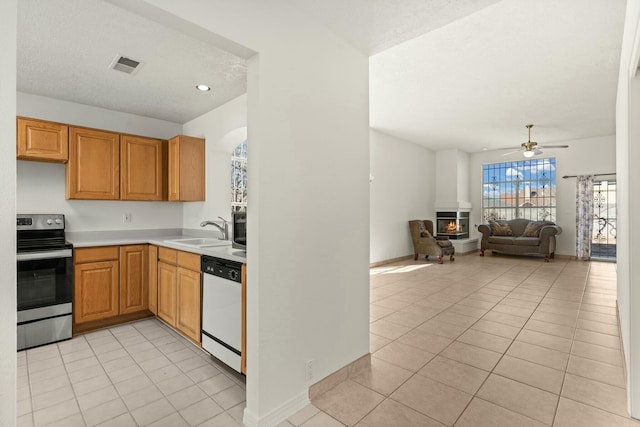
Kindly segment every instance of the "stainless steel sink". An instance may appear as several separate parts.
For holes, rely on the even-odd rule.
[[[231,241],[227,240],[222,240],[215,238],[187,238],[185,239],[181,239],[165,240],[165,242],[197,248],[201,248],[221,246],[227,246],[231,245]]]

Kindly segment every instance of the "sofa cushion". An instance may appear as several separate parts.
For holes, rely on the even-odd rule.
[[[514,237],[510,236],[489,236],[488,241],[490,243],[500,244],[507,245],[513,245],[514,243]]]
[[[491,221],[489,224],[490,226],[492,235],[497,236],[509,236],[513,235],[510,225],[508,223],[502,222]]]
[[[540,243],[540,239],[537,237],[516,237],[514,240],[514,245],[523,246],[538,246]]]
[[[539,237],[540,231],[542,228],[548,225],[554,225],[554,222],[542,221],[531,221],[526,227],[521,237]]]

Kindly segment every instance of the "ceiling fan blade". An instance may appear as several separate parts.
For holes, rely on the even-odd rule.
[[[518,150],[517,150],[509,152],[502,154],[501,155],[501,156],[505,156],[513,154],[522,152],[524,150],[520,149]]]
[[[547,145],[543,146],[538,146],[538,148],[548,149],[561,148],[567,148],[570,146],[566,145]]]

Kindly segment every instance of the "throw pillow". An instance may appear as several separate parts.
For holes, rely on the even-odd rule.
[[[508,223],[491,221],[490,223],[489,223],[492,235],[501,236],[512,236],[513,234],[511,229]]]
[[[419,231],[420,235],[420,237],[431,237],[431,235],[427,229],[423,221],[419,221],[418,224]]]
[[[531,221],[526,227],[523,233],[522,237],[539,237],[540,232],[542,228],[548,225],[554,225],[554,222],[542,221]]]

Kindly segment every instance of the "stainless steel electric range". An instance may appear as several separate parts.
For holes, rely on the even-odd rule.
[[[64,215],[56,214],[17,214],[17,349],[21,350],[71,338],[72,334],[72,312],[73,278],[72,246],[65,241],[65,222]]]

